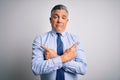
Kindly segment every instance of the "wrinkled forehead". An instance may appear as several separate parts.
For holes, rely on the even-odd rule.
[[[60,9],[62,10],[56,10],[51,13],[51,16],[58,15],[62,15],[67,17],[68,15],[68,13],[64,10]]]

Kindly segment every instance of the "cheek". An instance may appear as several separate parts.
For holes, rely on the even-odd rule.
[[[53,20],[50,22],[54,25],[56,22],[57,21]]]
[[[67,25],[67,21],[63,24],[66,25]]]
[[[54,21],[50,21],[52,26],[53,24],[54,26]]]

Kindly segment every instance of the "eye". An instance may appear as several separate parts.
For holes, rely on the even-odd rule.
[[[67,17],[66,16],[62,16],[62,19],[67,19]]]
[[[54,20],[55,19],[59,17],[57,15],[53,15]]]

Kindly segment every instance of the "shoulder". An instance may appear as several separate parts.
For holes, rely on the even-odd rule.
[[[41,41],[47,38],[50,33],[50,30],[49,32],[43,33],[39,35],[34,38],[34,41],[39,41],[37,40]]]
[[[68,36],[68,38],[69,38],[75,42],[79,41],[80,39],[78,36],[72,33],[66,32],[66,36]]]
[[[83,50],[84,52],[84,47],[83,42],[80,37],[74,34],[68,33],[66,34],[69,35],[69,39],[73,42],[73,44],[77,42],[79,42],[80,43],[77,48]]]

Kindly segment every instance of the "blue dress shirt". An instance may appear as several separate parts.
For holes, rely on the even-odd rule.
[[[77,47],[76,58],[70,61],[63,64],[62,63],[61,58],[59,56],[55,58],[51,59],[45,60],[44,53],[45,53],[44,49],[43,49],[39,46],[43,45],[51,49],[54,49],[57,53],[57,41],[56,43],[57,36],[56,32],[53,30],[50,31],[37,37],[34,41],[32,45],[32,69],[34,74],[36,75],[40,75],[41,79],[42,80],[54,80],[56,79],[56,75],[57,69],[61,69],[59,68],[63,67],[65,75],[65,80],[78,80],[77,75],[77,74],[81,74],[82,75],[86,73],[87,65],[86,59],[85,52],[81,45],[81,43],[78,37],[67,32],[63,32],[61,38],[63,42],[63,51],[64,51],[72,46],[74,43],[79,41],[80,43]]]

